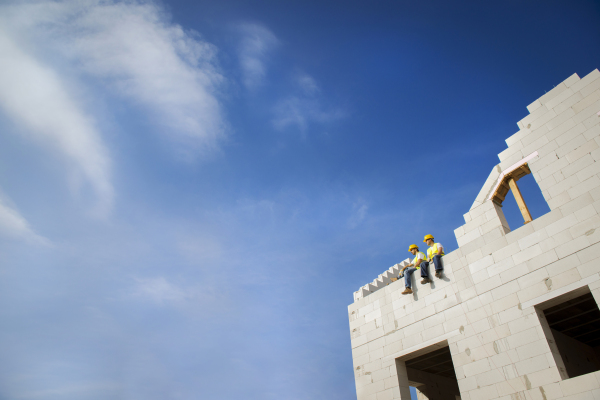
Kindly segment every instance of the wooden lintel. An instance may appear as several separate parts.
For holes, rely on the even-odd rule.
[[[508,178],[512,177],[515,181],[515,182],[519,180],[521,178],[531,173],[531,171],[528,166],[528,164],[524,164],[515,170],[511,172],[508,176]]]
[[[491,199],[493,199],[500,204],[505,200],[505,197],[508,191],[512,189],[512,186],[510,186],[509,181],[512,180],[516,183],[522,177],[531,173],[531,171],[527,163],[525,163],[509,173],[503,177],[502,181],[498,184],[494,193],[492,194]]]
[[[524,219],[524,223],[526,224],[532,221],[532,218],[520,191],[515,180],[511,178],[509,178],[508,182],[513,194],[516,201],[522,214]]]
[[[494,201],[500,205],[501,205],[505,198],[506,193],[502,194],[502,193],[497,192],[495,196],[492,199],[492,201]]]

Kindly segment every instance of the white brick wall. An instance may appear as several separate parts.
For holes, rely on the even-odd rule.
[[[407,371],[399,357],[428,351],[429,346],[449,346],[463,400],[510,399],[600,399],[600,371],[568,379],[555,345],[548,342],[546,328],[540,321],[534,305],[588,286],[596,299],[600,299],[600,119],[600,72],[596,70],[581,79],[575,74],[528,106],[530,114],[518,122],[519,131],[506,140],[508,148],[499,155],[500,163],[493,168],[469,211],[464,216],[465,224],[454,231],[460,248],[445,256],[445,279],[435,279],[434,284],[420,285],[417,276],[413,295],[401,295],[405,281],[390,282],[389,278],[398,272],[398,264],[381,274],[375,281],[360,288],[354,295],[355,301],[348,308],[353,360],[358,399],[409,399]],[[500,209],[487,199],[501,171],[536,150],[539,156],[529,162],[529,166],[552,211],[526,225],[510,231]]]

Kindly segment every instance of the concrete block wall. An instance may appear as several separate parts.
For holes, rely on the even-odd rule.
[[[381,284],[368,284],[354,293],[355,301],[348,307],[353,361],[358,400],[410,399],[410,381],[404,361],[437,348],[449,346],[462,400],[573,399],[600,399],[600,371],[569,378],[539,305],[587,291],[600,303],[600,126],[600,71],[594,70],[583,78],[573,75],[528,106],[529,115],[517,123],[520,130],[506,140],[508,148],[499,154],[500,162],[492,170],[471,208],[464,216],[465,224],[454,231],[460,248],[444,256],[445,276],[427,285],[414,284],[414,295],[401,295],[404,281],[388,282],[380,275]],[[549,206],[551,211],[526,225],[510,229],[499,206],[488,199],[503,171],[533,154],[528,165]],[[385,279],[396,272],[400,264],[388,269]]]

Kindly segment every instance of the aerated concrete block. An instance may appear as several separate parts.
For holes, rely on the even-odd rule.
[[[527,116],[518,122],[517,123],[518,126],[523,129],[530,129],[531,122],[536,120],[537,119],[538,119],[550,111],[547,107],[538,107]]]
[[[580,123],[586,120],[591,117],[595,120],[597,114],[600,109],[600,100],[598,100],[593,103],[587,107],[576,113],[576,114],[573,118],[573,119],[576,123]]]
[[[600,89],[600,79],[596,79],[596,80],[592,82],[588,85],[580,90],[580,92],[584,98],[588,96],[599,89]]]
[[[545,105],[548,109],[555,108],[556,106],[564,101],[575,93],[571,89],[567,89],[565,90],[564,90],[558,95],[546,102]]]
[[[600,100],[600,90],[595,90],[587,94],[581,93],[584,97],[582,100],[574,104],[571,108],[573,111],[573,115],[577,114],[591,106],[599,100]],[[600,86],[600,80],[599,83]]]
[[[599,147],[598,142],[592,139],[580,147],[572,151],[565,156],[571,164],[572,163],[590,153]],[[587,139],[586,133],[583,134]]]
[[[524,147],[520,140],[518,141],[512,145],[507,149],[498,154],[500,161],[503,161],[512,156],[516,153],[521,151]]]
[[[551,90],[539,98],[540,103],[544,105],[548,103],[551,100],[558,96],[565,91],[569,89],[568,88],[564,83],[560,83],[560,84],[556,86]]]
[[[560,113],[557,113],[556,117],[555,117],[548,121],[545,125],[548,129],[550,131],[560,126],[564,123],[571,119],[577,112],[572,108],[570,108],[565,110]],[[532,149],[528,148],[530,150]]]
[[[577,92],[581,90],[585,87],[593,82],[598,79],[600,79],[600,71],[597,70],[599,69],[596,69],[584,77],[579,81],[573,84],[570,88],[575,92]]]
[[[535,142],[539,139],[543,137],[547,137],[547,134],[549,131],[547,124],[535,130],[530,132],[530,133],[522,138],[520,142],[525,149],[530,145]],[[538,146],[534,149],[536,150],[543,145]],[[527,153],[527,150],[523,150],[524,153]]]
[[[583,125],[576,123],[573,117],[574,126],[559,136],[555,139],[559,147],[556,151],[556,153],[559,158],[578,148],[580,146],[586,143],[587,141],[583,135],[585,128]]]
[[[560,113],[570,108],[575,104],[581,100],[582,100],[584,96],[583,96],[581,92],[577,92],[572,95],[559,104],[554,107],[554,111],[558,113]]]
[[[572,200],[567,191],[566,190],[554,196],[549,198],[546,196],[544,196],[546,199],[551,210],[553,210],[567,203]]]
[[[580,81],[580,76],[579,78],[578,74],[575,73],[572,75],[564,81],[561,83],[565,84],[565,86],[569,88],[573,86],[576,83]]]

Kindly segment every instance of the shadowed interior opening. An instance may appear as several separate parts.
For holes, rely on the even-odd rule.
[[[452,379],[456,379],[456,376],[450,353],[449,347],[445,347],[422,356],[406,361],[406,367],[425,372],[446,377]]]
[[[591,293],[587,293],[544,310],[544,315],[565,366],[566,371],[569,378],[600,370],[600,309]]]
[[[460,399],[460,392],[449,347],[446,345],[440,348],[436,348],[426,353],[404,361],[410,386],[416,387],[418,398],[425,398],[433,400],[453,400]]]

